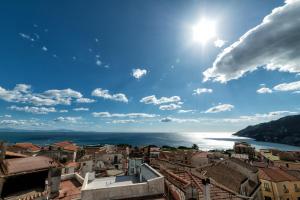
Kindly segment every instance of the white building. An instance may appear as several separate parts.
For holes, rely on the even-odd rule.
[[[164,177],[153,168],[146,164],[142,164],[138,170],[137,174],[129,176],[120,176],[100,178],[95,178],[95,173],[88,173],[86,174],[84,182],[82,186],[81,195],[81,200],[99,200],[118,199],[141,198],[145,199],[149,198],[164,195]]]

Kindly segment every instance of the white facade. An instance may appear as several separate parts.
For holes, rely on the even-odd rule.
[[[164,177],[150,166],[146,164],[142,164],[138,171],[138,174],[130,176],[120,176],[100,178],[95,178],[94,173],[87,173],[82,187],[81,194],[81,200],[98,200],[121,199],[139,197],[143,197],[164,194]]]

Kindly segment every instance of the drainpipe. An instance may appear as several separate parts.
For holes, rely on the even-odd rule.
[[[204,179],[202,179],[202,183],[204,186],[205,187],[204,192],[204,199],[207,200],[211,200],[210,193],[210,179],[208,178]]]

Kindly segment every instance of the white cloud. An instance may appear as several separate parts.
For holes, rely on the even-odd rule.
[[[284,83],[274,86],[276,87],[272,88],[277,91],[291,91],[300,90],[300,81],[294,81],[296,82]]]
[[[5,114],[7,115],[0,116],[0,118],[11,118],[13,116],[11,115]]]
[[[196,111],[197,110],[178,110],[178,113],[192,113]]]
[[[94,99],[84,98],[80,98],[75,100],[77,101],[75,102],[80,103],[92,103],[96,101]]]
[[[132,72],[132,76],[137,79],[139,79],[146,75],[147,74],[147,70],[145,69],[141,69],[137,68],[139,69],[133,69]]]
[[[120,124],[133,123],[138,122],[135,120],[129,119],[127,120],[115,120],[111,121],[111,123],[116,124]]]
[[[50,113],[57,112],[55,108],[53,107],[28,107],[30,106],[19,107],[14,105],[7,108],[11,109],[9,110],[21,111],[29,113],[38,114],[46,114]]]
[[[70,105],[72,101],[73,100],[82,98],[82,94],[81,93],[71,89],[67,89],[59,90],[55,89],[51,90],[48,90],[42,93],[32,93],[30,85],[22,84],[17,84],[14,89],[10,90],[5,89],[0,86],[0,99],[7,101],[7,102],[24,103],[32,104],[36,106],[52,106],[61,104],[64,105]]]
[[[179,96],[163,97],[160,98],[158,100],[155,95],[150,95],[152,96],[147,96],[141,99],[140,101],[141,103],[150,104],[158,105],[162,104],[171,103],[178,103],[182,100],[181,99]]]
[[[81,121],[82,117],[59,117],[53,120],[56,122],[60,122],[71,123],[77,123],[80,119]]]
[[[30,41],[33,42],[35,41],[34,38],[33,39],[30,35],[22,33],[19,33],[19,34],[22,38]]]
[[[105,99],[106,99],[128,103],[128,100],[125,94],[122,93],[112,94],[109,93],[109,90],[104,90],[101,88],[97,88],[92,92],[92,96],[101,97]]]
[[[43,46],[42,49],[44,51],[48,51],[47,47]]]
[[[27,120],[17,119],[19,120],[15,119],[6,119],[4,120],[0,120],[0,126],[5,127],[15,127],[19,128],[24,127],[30,127],[28,126],[33,127],[33,126],[36,127],[40,127],[45,125],[47,125],[41,122],[38,121],[40,120],[33,119]]]
[[[212,107],[205,111],[205,113],[217,113],[221,112],[230,111],[234,108],[234,106],[230,104],[222,104]]]
[[[63,113],[68,113],[68,110],[61,110],[58,112]]]
[[[158,108],[161,110],[175,110],[181,108],[181,106],[177,104],[175,104],[171,103],[173,104],[162,105]]]
[[[195,88],[193,95],[200,95],[204,93],[211,93],[214,91],[212,89],[206,88],[197,88],[196,90]]]
[[[98,59],[96,59],[96,64],[97,66],[101,66],[102,62]]]
[[[261,87],[263,88],[258,89],[256,92],[260,94],[271,93],[273,92],[272,89],[265,87]]]
[[[79,108],[75,108],[72,110],[77,111],[89,111],[89,108],[85,108],[81,107]]]
[[[179,118],[165,117],[167,118],[163,118],[159,121],[164,122],[169,122],[184,123],[197,123],[201,121],[197,119],[185,119]]]
[[[293,115],[298,114],[297,112],[289,111],[275,111],[263,114],[259,114],[241,116],[236,118],[227,118],[223,119],[223,121],[233,123],[249,122],[254,123],[262,122],[267,121],[273,120],[289,115]]]
[[[300,53],[299,55],[300,47],[300,22],[299,24],[300,16],[300,1],[286,1],[286,4],[273,10],[272,13],[266,16],[261,24],[253,28],[246,33],[236,42],[219,54],[214,62],[212,67],[203,72],[204,77],[204,81],[211,80],[222,82],[226,82],[233,79],[238,79],[248,72],[251,72],[260,67],[264,67],[269,70],[276,70],[294,73],[300,72]]]
[[[223,47],[225,45],[226,41],[225,40],[217,39],[218,40],[214,41],[214,45],[219,48]]]
[[[116,117],[121,117],[125,118],[123,117],[134,118],[153,118],[158,116],[160,116],[155,114],[139,113],[125,113],[127,114],[121,113],[117,113],[101,112],[94,112],[91,114],[95,117],[109,118]]]

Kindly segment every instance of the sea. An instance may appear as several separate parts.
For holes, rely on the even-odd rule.
[[[235,141],[244,141],[249,143],[257,149],[268,149],[273,148],[281,150],[293,150],[299,151],[300,147],[268,142],[261,142],[248,138],[235,136],[231,133],[227,132],[194,132],[162,133],[154,132],[150,133],[134,132],[53,132],[33,131],[31,132],[0,132],[0,140],[3,140],[9,143],[26,142],[30,142],[41,146],[51,144],[55,142],[68,140],[80,145],[118,144],[129,144],[133,146],[153,145],[160,146],[166,145],[175,147],[182,146],[187,146],[189,147],[193,144],[197,144],[201,150],[219,150],[232,149]]]

